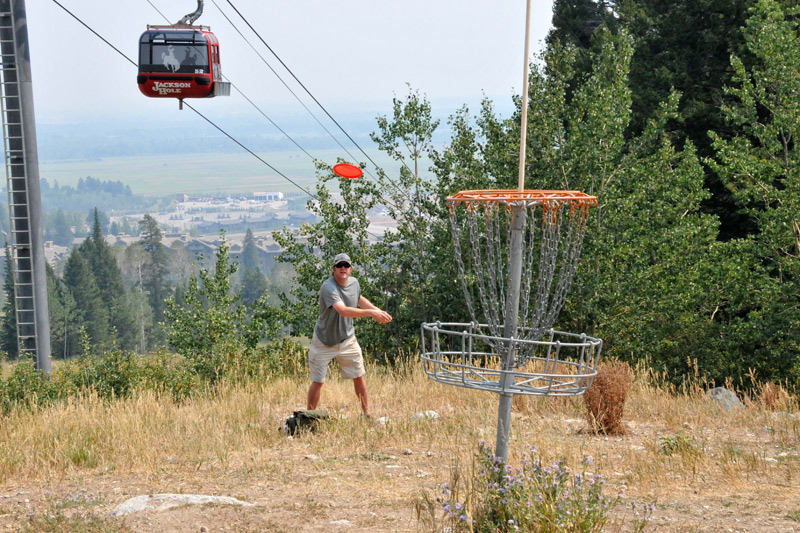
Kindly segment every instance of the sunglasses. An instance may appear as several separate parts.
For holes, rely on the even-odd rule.
[[[334,266],[337,268],[350,268],[351,264],[345,262],[341,262],[337,264]]]

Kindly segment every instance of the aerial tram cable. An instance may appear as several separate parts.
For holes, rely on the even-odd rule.
[[[303,89],[309,96],[323,111],[330,119],[372,164],[377,170],[383,170],[364,150],[349,134],[333,116],[328,111],[310,91],[299,79],[294,73],[277,54],[267,43],[259,33],[241,13],[234,5],[231,0],[227,0],[228,3],[239,16],[264,45]],[[387,178],[389,182],[401,195],[406,197],[413,205],[413,200],[406,194],[404,190],[395,183],[384,171],[384,174]],[[406,167],[406,169],[413,173],[405,162],[401,161],[402,165]],[[343,147],[342,147],[355,161],[355,158]],[[212,0],[217,7],[219,9],[216,0]],[[290,89],[289,89],[292,94],[296,94]],[[279,78],[283,83],[283,80],[275,73]],[[269,68],[274,72],[271,66]],[[326,132],[328,131],[323,125]],[[370,172],[369,174],[374,178]],[[331,135],[332,138],[336,139]]]
[[[319,119],[306,105],[263,56],[252,44],[214,0],[212,0],[217,8],[233,28],[258,56],[264,63],[321,127],[339,146],[353,160],[358,160],[324,125]],[[234,88],[274,126],[310,158],[316,162],[318,159],[313,156],[298,143],[268,116],[248,97],[237,87],[231,83]],[[389,204],[397,210],[402,211],[395,203],[382,196],[380,199],[385,204]],[[165,20],[169,20],[153,3],[151,0],[146,0]],[[195,13],[186,16],[185,18],[196,15],[193,20],[200,15]],[[344,176],[337,172],[341,177],[352,178],[352,175]],[[395,188],[403,195],[403,191],[396,187]],[[198,11],[203,11],[199,5]],[[223,76],[224,80],[229,78]],[[201,0],[197,0],[200,5]],[[333,165],[336,167],[340,165]]]
[[[191,105],[186,104],[189,108],[223,134],[257,159],[262,163],[316,201],[320,201],[318,197],[300,185],[263,159],[243,144],[214,122],[203,115]],[[58,0],[53,0],[58,6],[115,51],[122,57],[135,66],[138,64],[112,44],[60,3]],[[381,237],[365,229],[365,232],[380,240]]]
[[[351,160],[357,161],[357,159],[331,132],[308,107],[296,93],[264,57],[253,45],[250,41],[239,29],[217,3],[216,0],[211,0],[223,16],[240,36],[254,52],[309,114],[339,147],[350,156]],[[407,194],[387,176],[388,183],[402,196],[410,200]],[[389,205],[399,212],[404,211],[394,202],[388,200],[385,196],[381,196],[381,202],[385,204]],[[377,182],[377,178],[368,170],[367,171],[370,177]],[[353,141],[353,142],[363,154],[365,152]],[[381,169],[370,159],[377,169]],[[345,130],[344,133],[352,140]],[[407,166],[403,161],[403,165],[409,170]],[[344,131],[338,123],[337,126]],[[284,131],[278,127],[279,130]]]
[[[294,185],[305,192],[310,196],[319,202],[319,199],[313,194],[305,189],[297,183],[277,169],[227,132],[188,103],[183,104],[193,111],[199,116],[231,140],[275,172]]]
[[[269,168],[288,181],[315,200],[320,200],[312,193],[298,184],[290,178],[260,157],[215,123],[203,115],[192,106],[185,104],[197,114],[226,136],[259,160]],[[64,6],[57,0],[51,0],[77,21],[114,50],[122,57],[135,66],[138,64],[103,37]]]
[[[290,86],[286,82],[244,35],[223,10],[219,6],[215,0],[211,0],[223,16],[240,36],[257,55],[262,61],[309,114],[319,125],[353,161],[358,160],[329,130],[320,120],[308,107]]]
[[[294,73],[267,43],[260,34],[241,13],[234,5],[231,0],[226,0],[231,7],[250,29],[281,64],[294,79],[330,119],[376,168],[381,168],[372,159],[348,133],[299,79]],[[215,0],[211,0],[216,4]]]
[[[272,170],[313,199],[319,202],[319,198],[308,190],[304,188],[259,156],[214,122],[202,114],[191,105],[185,104],[194,112],[231,140],[256,158],[263,164]],[[83,26],[134,66],[139,66],[135,62],[87,24],[81,19],[64,6],[57,0],[51,0],[58,6]],[[381,237],[365,230],[369,234],[377,238]]]
[[[274,121],[254,102],[235,84],[226,76],[223,73],[223,79],[230,83],[231,87],[237,91],[253,107],[268,121],[305,154],[313,161],[317,161],[317,158],[312,155]],[[156,12],[158,12],[165,21],[170,21],[151,0],[146,0]]]
[[[251,48],[278,79],[320,126],[353,161],[358,159],[340,142],[299,97],[294,91],[244,35],[217,3],[216,0],[211,0],[217,8],[233,28]],[[299,80],[241,14],[231,3],[232,6],[265,45],[318,105],[350,140],[370,161],[377,169],[382,170],[364,151]],[[271,123],[314,161],[318,160],[312,156],[261,110],[237,87],[236,89]],[[384,172],[388,183],[402,196],[414,204],[406,192],[400,187]],[[202,0],[198,0],[198,10],[186,16],[182,21],[196,20],[202,12]],[[399,212],[404,211],[396,203],[381,195],[381,201],[393,207]],[[150,0],[146,0],[165,20],[169,20]],[[377,181],[375,177],[371,172],[367,171],[370,176]],[[400,162],[410,171],[405,161]]]

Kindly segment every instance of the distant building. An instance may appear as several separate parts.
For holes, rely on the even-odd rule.
[[[284,194],[281,192],[254,192],[253,195],[255,201],[261,201],[265,202],[270,201],[282,201],[284,198]]]

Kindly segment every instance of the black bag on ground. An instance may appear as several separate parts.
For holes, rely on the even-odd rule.
[[[321,410],[299,410],[294,412],[293,415],[286,420],[284,427],[284,431],[289,435],[294,435],[301,431],[309,431],[313,432],[317,429],[319,421],[329,419],[328,412]]]

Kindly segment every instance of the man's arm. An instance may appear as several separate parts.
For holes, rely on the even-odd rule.
[[[389,322],[393,319],[388,313],[379,309],[370,302],[365,297],[361,296],[358,302],[359,308],[348,307],[340,299],[331,306],[342,316],[352,318],[370,317],[380,323],[384,324]]]

